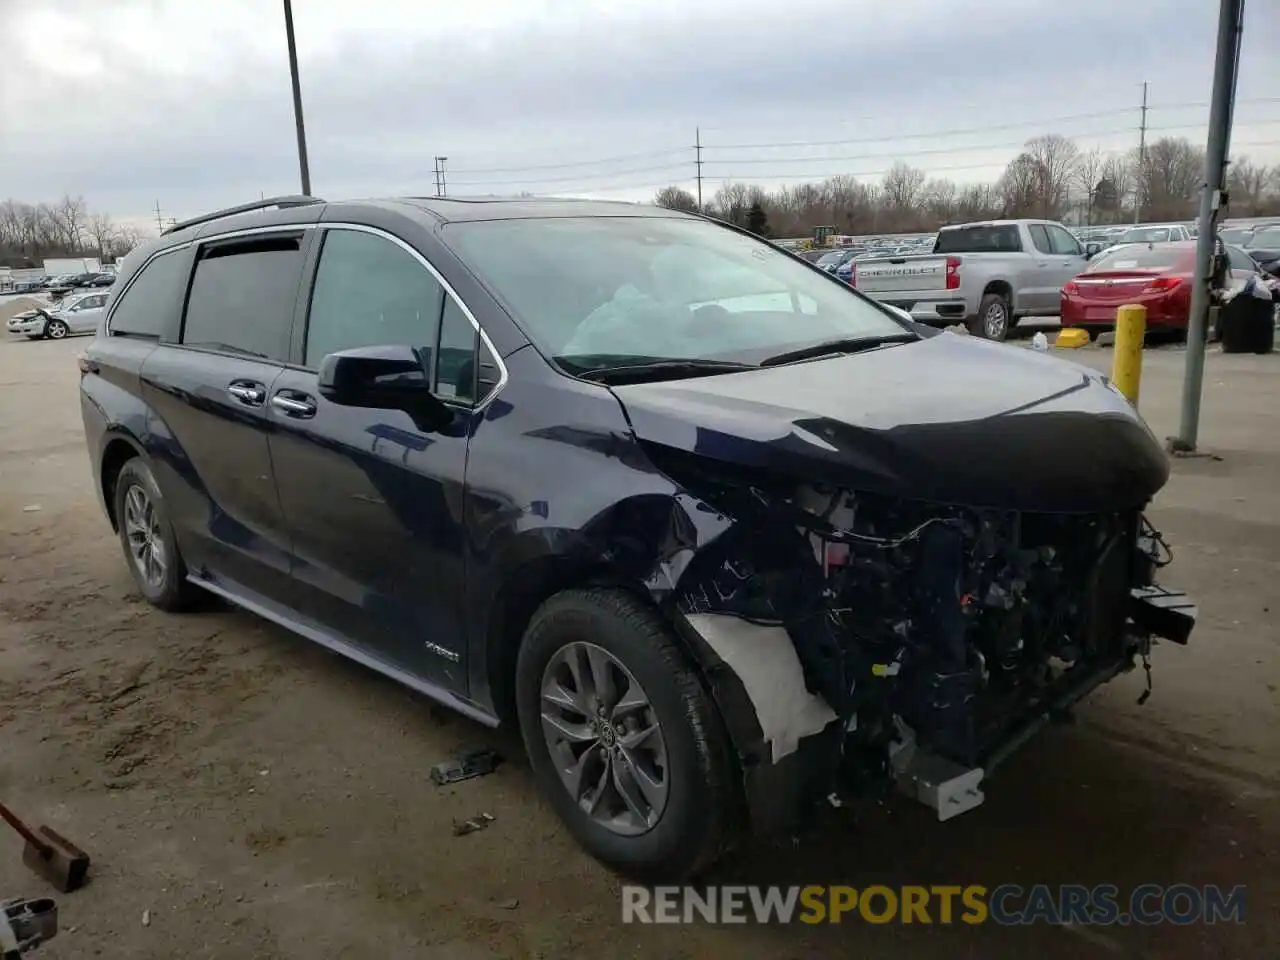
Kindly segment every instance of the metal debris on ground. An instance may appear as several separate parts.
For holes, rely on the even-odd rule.
[[[462,836],[486,829],[490,823],[495,822],[495,817],[487,813],[482,813],[476,816],[463,821],[455,821],[453,829],[454,836]]]
[[[449,784],[492,773],[502,761],[502,757],[496,751],[489,749],[478,749],[465,752],[450,760],[435,764],[430,771],[430,778],[438,786]]]

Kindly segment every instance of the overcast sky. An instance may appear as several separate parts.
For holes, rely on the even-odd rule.
[[[1125,149],[1136,144],[1142,81],[1150,81],[1150,138],[1176,134],[1204,141],[1218,4],[1209,0],[531,0],[295,0],[295,21],[314,193],[332,197],[434,193],[433,156],[446,155],[449,194],[536,192],[646,199],[662,184],[693,185],[695,128],[701,127],[707,195],[727,178],[777,184],[845,172],[873,178],[897,159],[964,183],[993,178],[1026,138],[1056,130],[1086,146]],[[81,193],[91,207],[124,218],[145,217],[158,200],[166,218],[298,189],[298,171],[281,0],[0,0],[0,195],[31,201]],[[1274,0],[1249,0],[1232,154],[1280,162],[1280,23]]]

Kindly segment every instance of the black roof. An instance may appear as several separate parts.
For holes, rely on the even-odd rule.
[[[653,205],[614,201],[556,198],[486,198],[450,199],[426,197],[372,198],[332,201],[313,197],[288,196],[265,199],[205,214],[177,224],[165,231],[160,238],[137,248],[131,256],[134,268],[159,250],[222,233],[251,228],[298,224],[322,224],[327,212],[340,216],[380,210],[416,219],[429,218],[434,226],[461,222],[572,217],[693,218],[697,216]]]
[[[512,219],[576,217],[679,217],[685,214],[657,206],[616,201],[563,198],[483,198],[447,199],[428,197],[396,198],[390,202],[412,206],[430,214],[442,223]]]

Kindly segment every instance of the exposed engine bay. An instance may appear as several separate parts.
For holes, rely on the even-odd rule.
[[[693,559],[672,601],[684,617],[718,614],[787,631],[809,691],[829,705],[838,721],[827,735],[849,783],[862,789],[895,782],[934,806],[942,819],[981,803],[977,782],[1037,729],[1098,685],[1141,662],[1151,677],[1148,657],[1153,633],[1185,644],[1196,614],[1185,597],[1153,586],[1155,571],[1171,558],[1163,540],[1137,509],[1096,515],[1028,513],[910,501],[809,484],[760,484],[683,457],[662,465],[737,523]],[[1152,602],[1163,616],[1145,614]]]

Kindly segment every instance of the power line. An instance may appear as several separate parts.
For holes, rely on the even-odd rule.
[[[762,173],[754,175],[761,180],[810,180],[817,181],[839,177],[851,177],[855,178],[883,176],[891,171],[891,167],[876,170],[842,171],[831,173],[821,173],[811,172],[794,174],[774,173]],[[1000,165],[988,162],[934,167],[920,171],[926,174],[971,170],[988,169]],[[1280,139],[1237,143],[1236,148],[1273,146],[1280,145]],[[720,182],[733,182],[737,178],[730,176],[704,176],[704,180]]]
[[[584,166],[591,166],[632,160],[653,159],[687,151],[687,147],[664,149],[595,159],[552,164],[530,165],[502,168],[465,168],[454,171],[467,175],[501,173],[520,173],[536,170],[550,170],[567,169]]]
[[[687,161],[659,166],[642,167],[596,173],[585,173],[561,177],[521,179],[454,180],[455,186],[520,185],[575,182],[605,177],[623,176],[633,174],[656,172],[678,169],[687,170]]]
[[[702,152],[710,148],[701,142],[700,130],[696,130],[694,185],[705,179],[727,179],[723,177],[708,177],[705,169],[708,164],[717,167],[747,165],[751,166],[875,160],[907,161],[920,157],[1018,149],[1025,144],[1025,140],[912,150],[838,155],[767,157],[732,157],[705,159]],[[688,168],[681,162],[600,172],[582,172],[563,176],[508,179],[498,178],[455,180],[453,185],[463,187],[498,186],[530,186],[560,184],[582,184],[588,189],[602,189],[594,186],[587,187],[587,181],[681,170]],[[1201,129],[1202,124],[1170,124],[1158,126],[1146,126],[1145,131],[1151,133],[1168,133]],[[1077,134],[1072,139],[1117,136],[1131,132],[1132,128],[1117,127]],[[1280,119],[1254,121],[1250,126],[1265,126],[1280,123]],[[956,167],[962,169],[993,166],[989,163]]]
[[[1062,123],[1080,120],[1112,117],[1131,113],[1133,108],[1121,108],[1107,111],[986,126],[906,134],[878,134],[873,136],[826,141],[791,141],[767,143],[708,145],[708,149],[766,149],[787,146],[836,146],[849,144],[905,140],[949,136],[968,135],[1036,126],[1043,128],[1055,123]]]

